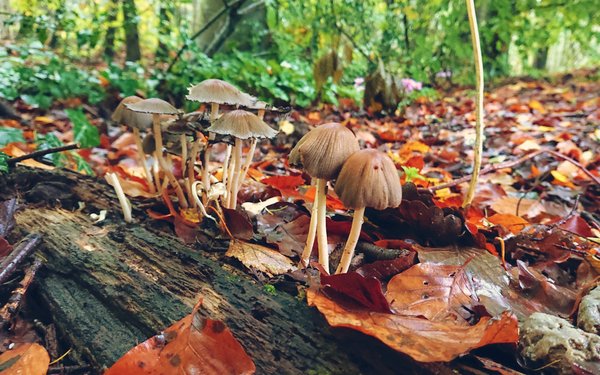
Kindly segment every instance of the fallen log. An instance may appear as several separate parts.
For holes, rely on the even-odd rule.
[[[43,236],[42,255],[46,262],[44,271],[36,277],[34,295],[38,303],[47,309],[61,336],[67,339],[73,349],[74,357],[99,369],[109,366],[133,346],[158,332],[189,313],[200,295],[204,300],[202,310],[208,317],[224,321],[255,362],[258,374],[349,374],[450,373],[450,368],[443,364],[419,364],[385,346],[376,340],[350,330],[330,328],[317,311],[307,306],[304,299],[284,292],[267,293],[262,284],[230,263],[219,251],[227,248],[227,240],[205,235],[191,248],[172,235],[167,224],[146,219],[143,208],[147,201],[132,199],[134,216],[139,221],[129,224],[123,223],[114,191],[104,181],[67,171],[43,171],[18,167],[10,175],[0,177],[0,201],[16,195],[21,197],[21,209],[17,212],[15,229],[20,235],[35,232]],[[97,224],[88,216],[101,210],[108,210],[107,219]],[[86,208],[78,209],[82,201]]]

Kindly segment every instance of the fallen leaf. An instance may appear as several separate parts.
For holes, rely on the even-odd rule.
[[[390,260],[379,260],[372,263],[364,264],[355,271],[365,277],[373,277],[379,280],[384,281],[393,276],[411,267],[416,261],[416,252],[405,250],[405,253],[394,259]]]
[[[0,370],[3,375],[44,375],[47,373],[50,360],[49,356],[45,348],[36,343],[26,343],[15,346],[12,350],[9,350],[0,355]]]
[[[525,220],[520,217],[510,214],[495,214],[487,218],[488,221],[496,225],[499,225],[505,228],[509,231],[514,234],[520,233],[522,229],[529,225],[529,222]]]
[[[383,313],[391,313],[392,311],[388,302],[383,294],[380,281],[372,277],[365,277],[355,272],[347,272],[347,273],[332,275],[321,274],[320,282],[323,292],[330,297],[347,304],[349,303],[353,306],[357,306],[371,311]]]
[[[218,375],[254,374],[256,370],[254,364],[243,348],[224,323],[202,317],[199,311],[202,300],[193,309],[191,314],[172,325],[159,335],[152,337],[132,349],[117,361],[104,375],[124,375],[182,374],[189,375],[195,374]]]
[[[292,271],[297,268],[290,259],[277,251],[267,247],[260,245],[234,239],[230,241],[229,248],[225,255],[237,259],[247,267],[253,269],[263,272],[270,277]]]
[[[231,233],[235,238],[245,240],[249,240],[253,238],[254,234],[253,230],[253,226],[246,214],[243,212],[235,209],[223,208],[223,214],[227,227]]]

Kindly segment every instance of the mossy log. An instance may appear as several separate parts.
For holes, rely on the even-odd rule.
[[[98,370],[109,366],[133,346],[158,332],[189,313],[200,296],[204,300],[202,310],[207,316],[224,321],[255,362],[258,374],[368,374],[437,373],[449,371],[445,365],[421,365],[389,349],[378,341],[350,330],[330,328],[318,312],[306,305],[306,301],[279,289],[275,294],[267,293],[261,283],[229,262],[222,254],[227,245],[227,240],[200,235],[195,246],[188,246],[172,235],[172,229],[166,224],[148,219],[143,208],[147,201],[133,199],[135,223],[127,224],[122,221],[117,200],[110,186],[100,180],[67,171],[41,171],[20,167],[0,178],[0,200],[17,195],[20,200],[21,208],[16,215],[17,225],[14,231],[21,235],[36,232],[43,235],[41,254],[45,260],[45,270],[36,277],[35,297],[39,305],[46,309],[62,335],[72,346],[76,357],[93,365]],[[108,209],[107,220],[95,224],[88,214]],[[78,202],[83,202],[86,208],[78,209]]]

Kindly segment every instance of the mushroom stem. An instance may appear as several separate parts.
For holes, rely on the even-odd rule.
[[[319,262],[326,272],[329,274],[329,254],[326,227],[326,196],[327,180],[323,179],[317,179],[317,188],[315,198],[317,206],[317,236],[319,255]]]
[[[230,160],[232,152],[232,145],[228,144],[227,147],[225,157],[223,162],[222,183],[227,186],[227,182],[229,175],[229,170]]]
[[[243,143],[241,139],[236,138],[235,142],[234,155],[234,175],[232,176],[230,189],[228,191],[228,199],[229,203],[228,205],[230,209],[235,209],[237,204],[237,194],[239,189],[238,187],[241,171],[241,165],[242,147]]]
[[[154,177],[154,181],[156,185],[156,189],[160,195],[161,193],[162,195],[162,184],[160,178],[158,161],[156,157],[154,157],[152,163],[152,172]]]
[[[195,181],[195,163],[198,153],[198,149],[199,147],[198,142],[193,142],[188,161],[187,172],[188,176],[187,180],[190,192],[192,190],[192,186]],[[192,208],[196,208],[196,203],[195,199],[191,199]],[[192,198],[194,197],[189,197]]]
[[[150,193],[155,193],[156,189],[153,181],[151,173],[146,162],[145,154],[143,150],[142,141],[140,134],[139,128],[133,128],[133,132],[135,140],[137,151],[138,163],[143,167],[144,173],[148,186]]]
[[[341,259],[337,269],[336,270],[336,274],[348,272],[349,267],[351,263],[358,240],[359,240],[361,229],[364,221],[364,217],[365,207],[356,209],[354,212],[352,224],[348,239],[345,245]]]
[[[192,194],[198,208],[200,214],[204,217],[208,217],[212,219],[214,219],[213,217],[208,214],[205,208],[198,195],[198,185],[202,183],[199,181],[197,181],[192,184]]]
[[[264,117],[266,110],[264,109],[259,109],[257,113],[257,115],[262,121],[264,118]]]
[[[115,190],[117,196],[123,213],[125,222],[132,222],[132,210],[131,205],[124,193],[122,187],[118,178],[115,173],[107,173],[105,178],[110,185],[112,185]]]
[[[237,189],[241,188],[242,185],[245,180],[246,177],[253,159],[257,144],[257,138],[252,138],[250,148],[241,171],[241,177],[238,183]]]
[[[162,136],[160,124],[160,115],[156,114],[153,114],[153,129],[155,140],[155,156],[160,166],[164,171],[166,175],[168,180],[175,189],[179,202],[180,206],[183,208],[188,208],[188,204],[182,189],[169,167],[162,156],[163,143],[162,142]]]
[[[307,267],[309,263],[310,258],[314,245],[316,235],[318,210],[318,203],[319,197],[316,193],[314,199],[311,211],[311,217],[307,239],[303,252],[301,256],[301,267]],[[316,184],[319,184],[318,179]]]
[[[206,143],[206,148],[204,153],[203,166],[202,180],[204,185],[205,191],[209,192],[210,188],[209,170],[210,152],[211,147],[209,142],[207,138]],[[219,104],[215,103],[211,103],[210,123],[214,122],[217,118],[219,113]],[[210,133],[209,136],[210,139]]]

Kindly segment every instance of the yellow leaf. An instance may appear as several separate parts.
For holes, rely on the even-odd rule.
[[[230,245],[225,255],[231,257],[235,258],[242,262],[246,267],[258,270],[265,273],[270,277],[292,271],[296,269],[293,262],[287,257],[277,251],[267,247],[260,245],[234,239],[230,241]]]
[[[4,352],[0,357],[0,369],[3,369],[2,375],[18,375],[22,374],[33,375],[43,375],[47,373],[50,360],[49,356],[45,348],[38,344],[34,343],[26,343],[18,346],[11,350]]]
[[[34,118],[34,122],[38,123],[49,124],[54,122],[55,120],[52,118],[45,116],[39,116]]]
[[[545,108],[539,101],[535,100],[531,100],[528,104],[531,109],[534,110],[538,111],[539,113],[544,114],[547,112]]]
[[[287,135],[291,135],[294,132],[295,128],[293,124],[290,121],[284,120],[280,122],[279,127],[280,131]]]

